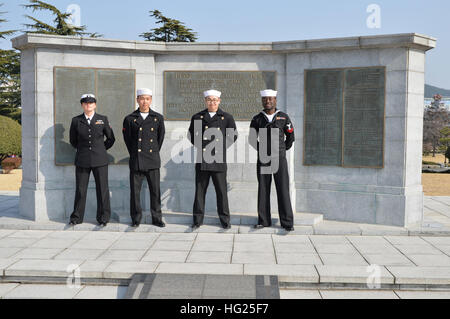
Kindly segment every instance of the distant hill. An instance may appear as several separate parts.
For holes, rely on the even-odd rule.
[[[450,90],[446,89],[444,89],[429,85],[425,84],[425,92],[424,97],[427,98],[432,98],[434,94],[439,94],[444,97],[450,97]]]

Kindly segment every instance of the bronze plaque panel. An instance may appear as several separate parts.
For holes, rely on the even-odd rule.
[[[166,120],[190,120],[192,115],[202,110],[206,107],[204,101],[203,92],[210,89],[215,89],[222,92],[220,108],[229,113],[238,121],[250,121],[255,114],[259,113],[262,109],[260,91],[266,89],[271,89],[276,90],[276,71],[164,71],[164,115]]]
[[[329,69],[305,70],[304,151],[304,165],[334,165],[348,167],[361,167],[382,168],[384,164],[384,127],[385,105],[385,67],[370,67],[368,68]]]
[[[313,70],[306,73],[306,94],[305,117],[305,140],[304,165],[340,165],[342,156],[342,98],[343,70]]]
[[[54,67],[54,120],[55,125],[54,129],[55,139],[55,165],[73,165],[75,157],[75,149],[70,145],[69,134],[71,119],[75,116],[82,114],[83,112],[79,101],[82,94],[89,93],[95,94],[97,98],[97,113],[107,116],[116,138],[116,143],[108,152],[111,164],[127,163],[128,153],[123,142],[122,133],[122,123],[125,116],[135,110],[135,70],[122,70],[82,68]]]

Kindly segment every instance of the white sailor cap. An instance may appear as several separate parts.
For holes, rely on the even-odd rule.
[[[147,88],[140,88],[142,89],[138,89],[137,92],[137,96],[145,95],[149,95],[152,96],[152,92],[153,94],[152,90],[151,90]]]
[[[277,91],[272,90],[268,89],[270,90],[264,90],[260,92],[262,98],[263,97],[276,97],[277,95]]]
[[[208,90],[203,93],[205,98],[209,96],[215,96],[220,98],[222,93],[220,91],[214,90]]]
[[[81,97],[81,98],[80,102],[83,103],[96,103],[96,98],[94,94],[83,94]]]

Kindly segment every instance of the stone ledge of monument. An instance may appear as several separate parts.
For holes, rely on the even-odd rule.
[[[427,50],[435,47],[436,43],[436,39],[428,36],[415,33],[395,34],[372,36],[338,38],[275,42],[238,43],[230,42],[208,43],[163,43],[140,41],[133,41],[109,39],[84,38],[69,36],[60,36],[36,34],[27,33],[17,37],[11,40],[14,48],[19,49],[24,49],[34,47],[64,46],[91,49],[99,48],[123,51],[153,51],[157,52],[186,51],[220,51],[224,52],[228,51],[232,52],[245,51],[296,51],[300,52],[314,50],[355,48],[360,49],[374,47],[380,48],[385,47],[407,47]]]
[[[313,183],[309,183],[295,182],[296,190],[307,190],[326,191],[330,190],[335,191],[341,191],[369,193],[383,194],[390,195],[405,195],[406,187],[379,186],[375,185],[368,185],[346,184],[335,184]]]

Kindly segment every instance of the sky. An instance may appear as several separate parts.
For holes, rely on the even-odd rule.
[[[450,24],[448,18],[450,11],[450,0],[303,0],[236,0],[216,1],[192,0],[46,0],[62,11],[66,11],[69,5],[75,4],[80,7],[81,24],[87,26],[87,31],[101,33],[105,39],[136,40],[145,40],[138,35],[156,27],[154,18],[149,16],[149,11],[157,9],[168,17],[180,20],[197,33],[199,42],[266,42],[374,35],[405,33],[418,33],[437,38],[437,47],[427,52],[425,80],[427,84],[450,90]],[[23,24],[32,22],[24,16],[28,14],[49,23],[53,20],[50,15],[32,11],[23,7],[29,0],[0,0],[3,5],[0,9],[4,14],[0,17],[9,21],[0,25],[0,30],[16,29],[21,31],[14,36],[20,35],[26,28]],[[374,17],[377,12],[367,10],[372,3],[379,7],[379,23],[371,27],[367,22],[368,18]],[[0,41],[0,49],[11,49],[10,39]]]

